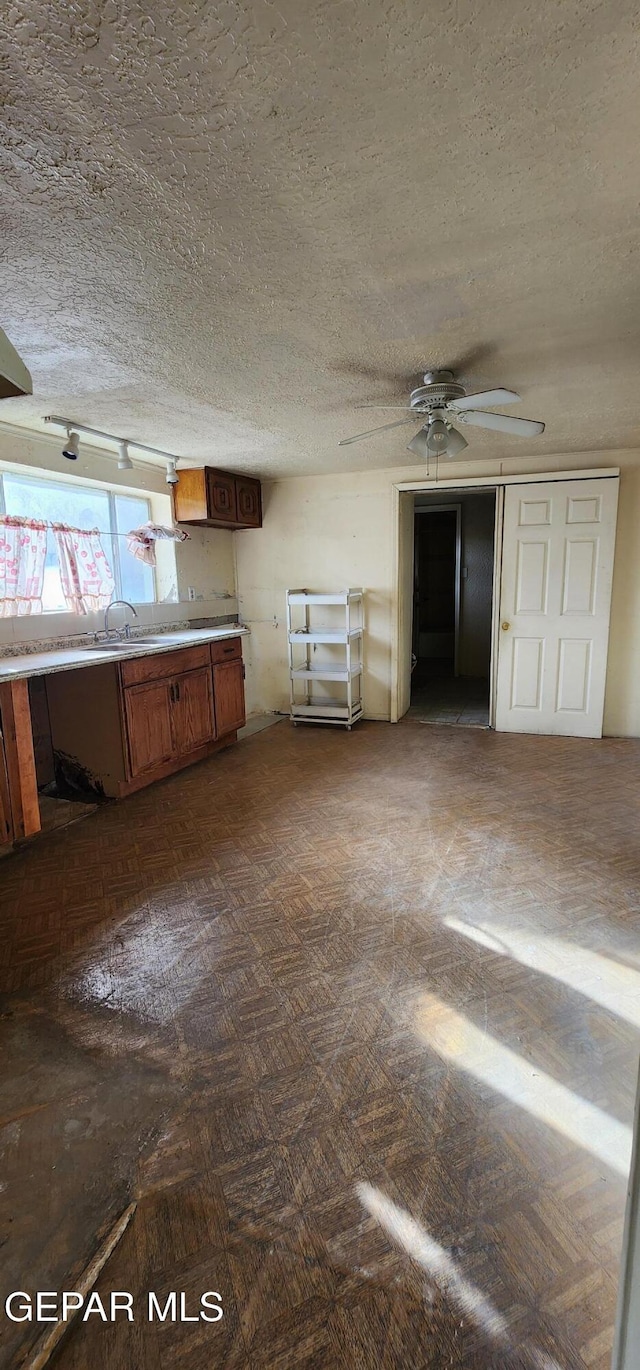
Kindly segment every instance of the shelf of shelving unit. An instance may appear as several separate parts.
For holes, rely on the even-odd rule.
[[[334,630],[328,626],[311,629],[296,629],[289,632],[289,639],[291,644],[301,643],[332,644],[342,644],[359,637],[362,635],[362,629]]]
[[[290,684],[290,716],[294,722],[304,721],[333,724],[349,729],[363,714],[362,702],[363,592],[360,588],[336,592],[314,592],[299,589],[287,591],[287,630]],[[344,648],[342,656],[323,661],[312,660],[317,648],[324,645],[331,649]],[[318,685],[336,683],[345,686],[344,695],[317,693]],[[334,621],[313,623],[314,611],[325,607],[332,609],[332,615],[322,616]],[[296,649],[304,651],[304,659],[296,659]],[[340,624],[338,611],[342,607],[345,617]],[[301,615],[303,621],[293,622]]]

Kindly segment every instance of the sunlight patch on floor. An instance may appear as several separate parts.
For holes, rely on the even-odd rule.
[[[418,1035],[440,1056],[484,1083],[624,1176],[628,1175],[632,1138],[631,1129],[580,1096],[501,1043],[430,993],[422,995],[417,1007],[415,1025]]]
[[[505,929],[489,923],[470,924],[454,917],[446,917],[444,921],[445,926],[499,955],[511,957],[524,966],[544,974],[587,996],[602,1007],[640,1029],[640,971],[569,941],[546,934],[519,929]]]
[[[430,1274],[442,1292],[454,1302],[466,1316],[495,1339],[502,1339],[507,1331],[507,1322],[485,1296],[459,1273],[452,1258],[446,1250],[428,1234],[424,1227],[374,1186],[361,1181],[356,1187],[359,1198],[365,1208],[380,1224],[391,1239]]]

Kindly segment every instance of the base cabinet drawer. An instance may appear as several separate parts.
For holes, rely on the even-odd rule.
[[[242,658],[242,645],[240,636],[227,639],[223,639],[217,642],[211,643],[211,659],[214,664],[230,660]]]

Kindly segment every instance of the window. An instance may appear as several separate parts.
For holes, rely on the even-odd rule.
[[[101,534],[100,542],[115,578],[114,599],[123,598],[135,603],[151,603],[157,599],[154,569],[133,557],[127,547],[126,534],[152,518],[150,501],[143,496],[118,492],[103,488],[94,488],[60,480],[51,480],[4,471],[0,475],[0,513],[63,523],[87,530],[97,528]],[[63,594],[55,539],[50,529],[47,535],[47,547],[42,602],[44,612],[66,612],[66,606]]]

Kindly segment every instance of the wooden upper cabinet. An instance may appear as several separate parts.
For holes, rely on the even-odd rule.
[[[178,523],[236,529],[260,527],[262,523],[261,490],[260,481],[252,477],[240,476],[214,468],[206,467],[180,470],[178,484],[173,487],[174,514]]]

